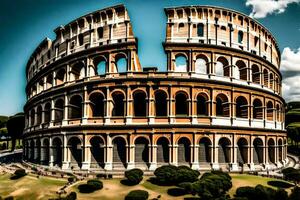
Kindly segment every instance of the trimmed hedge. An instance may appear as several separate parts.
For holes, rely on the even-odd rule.
[[[130,185],[136,185],[140,183],[142,181],[143,177],[143,171],[140,169],[135,168],[137,169],[133,169],[126,171],[125,172],[125,176],[127,179],[127,184]]]
[[[134,191],[130,191],[125,197],[125,200],[147,200],[149,196],[149,193],[147,191],[141,190],[132,190]]]
[[[90,180],[88,180],[86,184],[80,184],[78,187],[80,193],[91,193],[95,191],[95,190],[99,190],[103,188],[103,184],[100,180],[94,179]]]
[[[27,175],[26,171],[23,169],[17,169],[14,173],[10,178],[11,180],[15,180],[25,176]]]

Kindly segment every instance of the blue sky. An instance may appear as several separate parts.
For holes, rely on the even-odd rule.
[[[122,3],[127,7],[133,26],[135,36],[139,38],[139,58],[143,66],[157,66],[161,71],[166,69],[166,59],[162,45],[165,35],[165,24],[166,20],[163,8],[165,7],[185,5],[210,5],[226,7],[239,11],[256,18],[272,32],[277,39],[284,58],[283,74],[285,79],[283,83],[284,89],[284,94],[288,101],[300,99],[300,89],[297,83],[300,79],[300,0],[286,0],[280,3],[273,0],[211,0],[207,1],[199,0],[171,0],[129,0],[125,1],[105,0],[1,0],[0,7],[0,42],[1,46],[0,57],[1,62],[0,67],[0,115],[10,115],[23,110],[23,106],[26,100],[25,93],[25,66],[28,58],[38,44],[46,37],[54,39],[54,35],[53,30],[60,25],[65,24],[83,15],[96,10]]]

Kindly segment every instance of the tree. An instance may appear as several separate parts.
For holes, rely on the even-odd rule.
[[[125,178],[126,176],[128,183],[129,181],[129,185],[135,185],[139,184],[142,181],[143,177],[143,171],[139,169],[135,168],[137,169],[133,169],[126,171],[125,172]]]
[[[15,115],[10,117],[9,118],[7,122],[7,127],[8,133],[11,137],[12,141],[12,152],[15,148],[16,140],[22,138],[23,131],[25,126],[25,120],[24,113],[19,113]]]

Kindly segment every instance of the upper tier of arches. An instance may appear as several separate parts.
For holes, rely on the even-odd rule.
[[[251,53],[257,55],[270,62],[279,69],[280,62],[280,51],[276,41],[272,34],[263,26],[255,20],[243,14],[233,10],[223,8],[210,6],[183,6],[185,7],[166,8],[165,11],[167,16],[167,20],[166,43],[197,43],[211,45],[215,45],[233,48]]]

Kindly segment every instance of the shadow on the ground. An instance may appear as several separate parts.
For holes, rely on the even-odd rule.
[[[268,181],[267,184],[274,187],[286,189],[294,186],[292,185],[294,184],[286,183],[288,182],[278,181]]]

